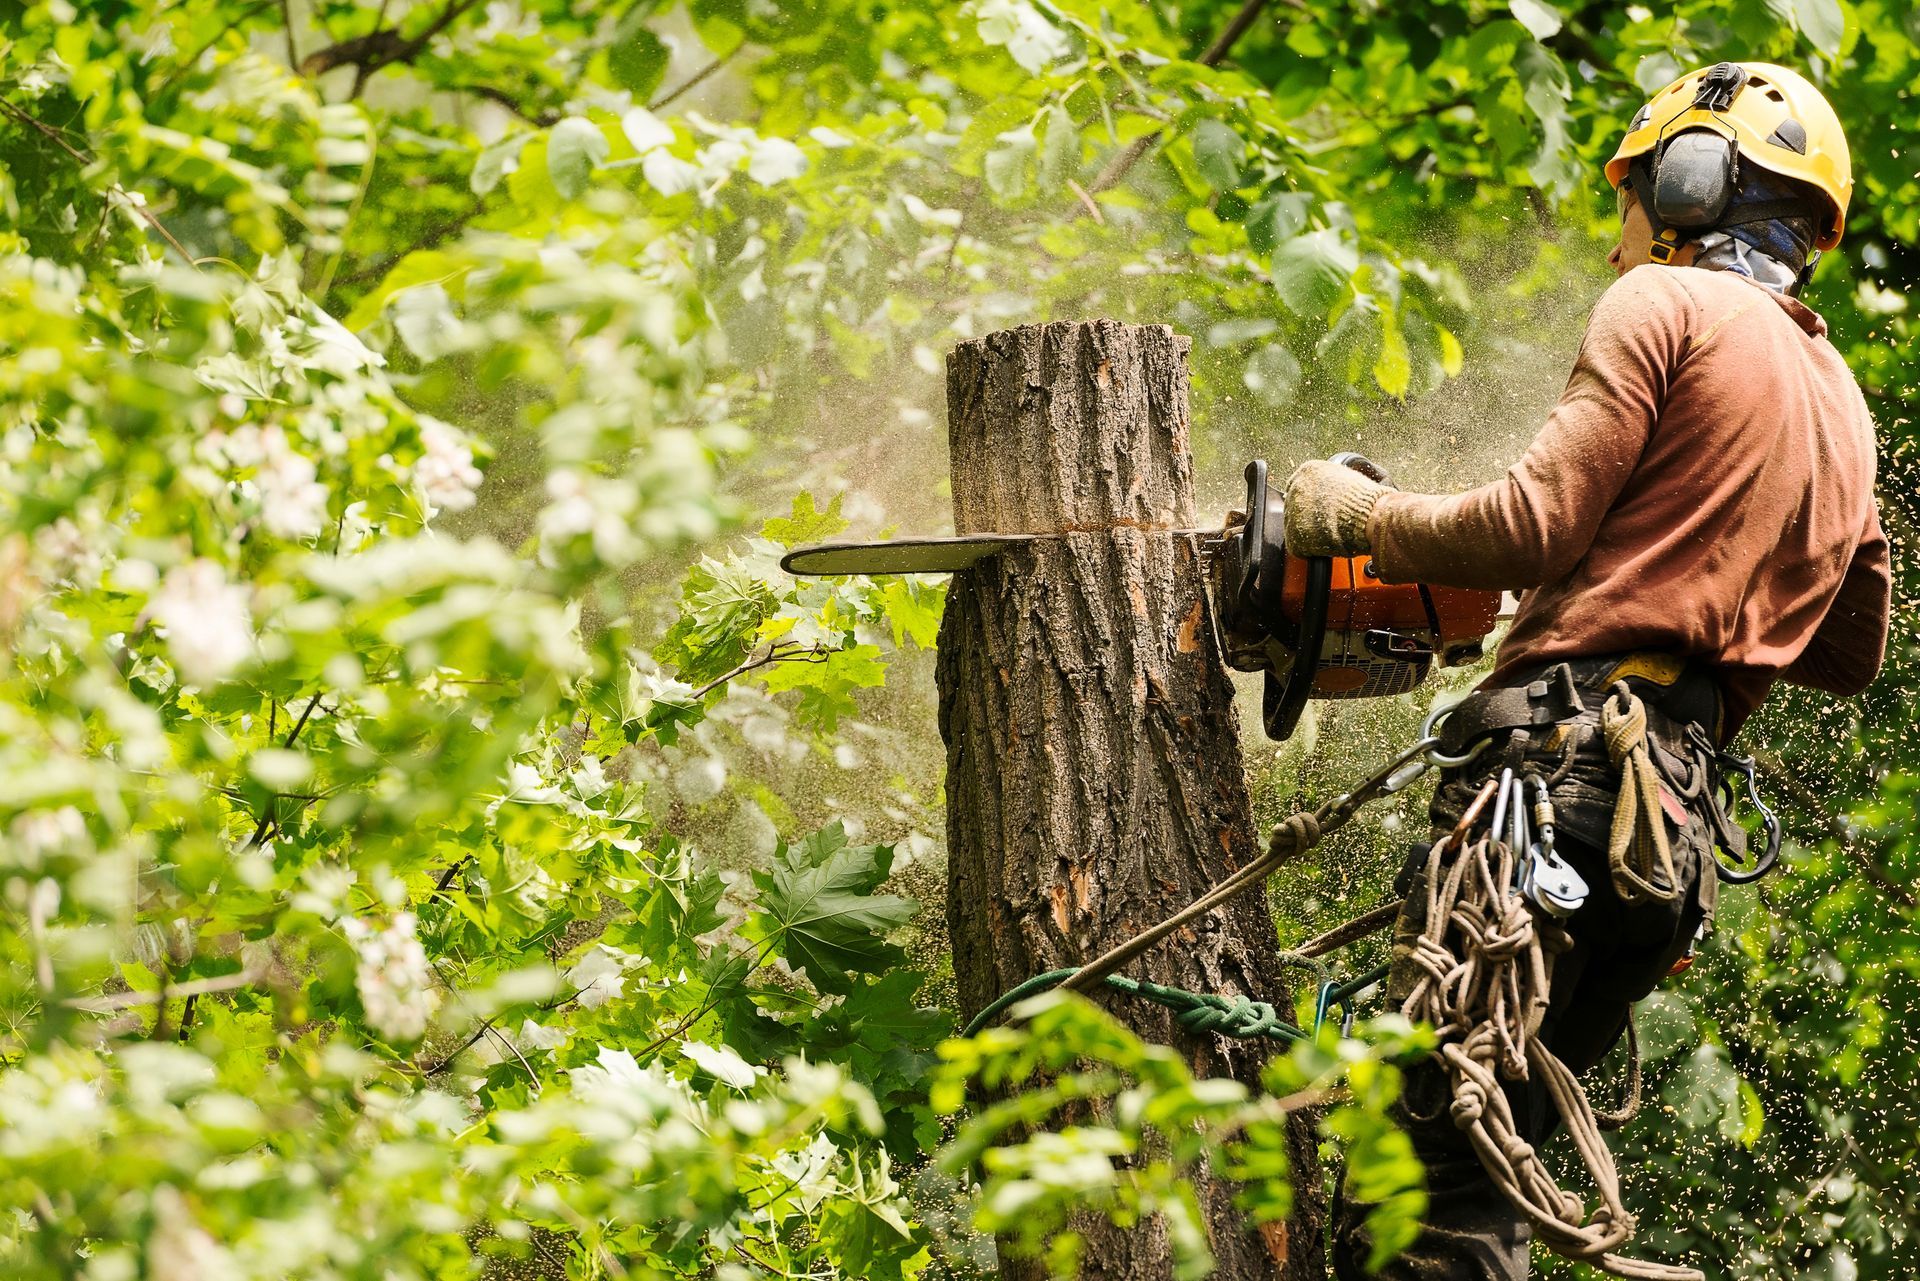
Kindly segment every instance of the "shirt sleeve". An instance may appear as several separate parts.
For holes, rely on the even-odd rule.
[[[1891,577],[1889,547],[1876,509],[1851,561],[1835,599],[1805,650],[1781,675],[1787,681],[1849,698],[1863,691],[1878,674],[1883,663],[1889,628]]]
[[[1387,582],[1422,581],[1445,586],[1522,591],[1565,577],[1585,555],[1604,516],[1634,470],[1661,413],[1674,372],[1686,351],[1693,310],[1691,300],[1669,269],[1647,266],[1630,271],[1609,288],[1594,309],[1564,393],[1524,455],[1499,481],[1451,497],[1393,491],[1380,497],[1369,520],[1369,535],[1376,566]]]

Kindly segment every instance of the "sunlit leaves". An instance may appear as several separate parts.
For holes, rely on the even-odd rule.
[[[604,133],[597,125],[581,117],[568,117],[554,126],[548,137],[546,152],[548,174],[555,188],[563,198],[572,199],[584,191],[593,170],[607,159],[610,148]]]
[[[1272,254],[1271,281],[1281,302],[1305,319],[1321,319],[1341,296],[1359,263],[1358,252],[1339,230],[1327,228],[1296,236],[1278,245]]]
[[[901,962],[905,955],[886,942],[886,934],[908,922],[918,905],[897,895],[873,893],[890,871],[893,851],[885,846],[850,846],[844,831],[836,824],[798,844],[777,848],[770,872],[754,874],[760,890],[760,912],[754,919],[752,930],[824,992],[850,991],[853,975],[878,973]]]

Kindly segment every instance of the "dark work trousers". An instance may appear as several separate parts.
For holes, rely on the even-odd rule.
[[[1362,1220],[1367,1207],[1336,1193],[1333,1217],[1334,1275],[1342,1281],[1374,1277],[1392,1281],[1523,1281],[1529,1274],[1530,1226],[1486,1175],[1466,1136],[1449,1119],[1450,1091],[1442,1065],[1431,1059],[1407,1071],[1406,1090],[1395,1111],[1426,1168],[1429,1204],[1419,1239],[1377,1274],[1364,1271],[1369,1247]],[[1544,1043],[1576,1073],[1587,1074],[1624,1032],[1631,1004],[1647,995],[1688,948],[1706,912],[1698,886],[1702,860],[1692,852],[1674,851],[1682,885],[1675,900],[1627,906],[1613,893],[1603,849],[1564,835],[1557,848],[1589,884],[1589,897],[1567,924],[1574,945],[1554,959],[1550,1005],[1540,1031]],[[1419,976],[1406,958],[1424,926],[1426,849],[1419,848],[1401,880],[1408,898],[1396,927],[1393,970],[1388,980],[1387,1009],[1396,1010]],[[1518,1082],[1507,1087],[1515,1118],[1529,1142],[1544,1141],[1557,1126],[1558,1117],[1543,1088]]]

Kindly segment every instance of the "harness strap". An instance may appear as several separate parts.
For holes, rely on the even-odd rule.
[[[1608,855],[1612,881],[1618,897],[1626,904],[1672,901],[1678,895],[1678,880],[1662,814],[1661,781],[1648,749],[1648,709],[1623,680],[1615,684],[1612,696],[1601,708],[1601,727],[1609,757],[1620,772],[1620,785],[1609,838]]]

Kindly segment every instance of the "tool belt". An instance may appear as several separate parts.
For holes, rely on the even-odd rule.
[[[1473,784],[1504,768],[1546,780],[1560,831],[1604,851],[1615,834],[1616,813],[1626,776],[1608,747],[1602,721],[1617,717],[1629,694],[1644,712],[1644,743],[1653,774],[1639,782],[1647,809],[1657,809],[1683,880],[1695,882],[1702,911],[1711,916],[1717,883],[1755,880],[1773,865],[1780,845],[1778,823],[1758,796],[1753,762],[1720,748],[1721,699],[1711,672],[1667,654],[1634,653],[1572,660],[1546,666],[1513,686],[1478,690],[1448,712],[1437,731],[1443,753],[1467,760],[1447,773],[1433,803],[1435,825],[1456,821],[1473,794]],[[1747,833],[1734,818],[1736,781],[1743,779],[1750,802],[1766,821],[1767,847],[1749,863]],[[1707,859],[1712,859],[1715,876],[1704,875]]]

